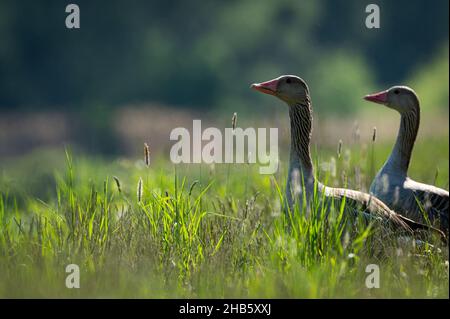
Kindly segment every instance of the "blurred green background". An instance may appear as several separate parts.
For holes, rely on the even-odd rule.
[[[130,152],[128,145],[134,141],[139,145],[147,137],[168,142],[168,134],[156,137],[158,125],[174,127],[174,118],[226,117],[221,123],[229,126],[229,118],[236,110],[240,116],[272,118],[275,113],[274,100],[248,90],[251,83],[270,79],[281,74],[298,74],[309,82],[315,109],[320,118],[355,118],[358,112],[379,112],[375,107],[364,105],[360,97],[395,84],[405,84],[413,87],[422,98],[424,112],[448,118],[448,0],[425,1],[376,1],[381,11],[381,29],[365,28],[366,7],[371,1],[314,1],[270,0],[218,1],[201,0],[179,1],[76,1],[81,10],[81,29],[69,30],[65,28],[65,8],[69,1],[22,1],[0,0],[0,156],[25,153],[34,148],[50,145],[74,144],[92,153],[117,154]],[[146,125],[149,129],[132,133],[135,129]]]
[[[414,179],[448,189],[449,172],[448,91],[449,79],[448,0],[387,1],[337,0],[184,0],[161,1],[73,0],[81,10],[81,29],[70,30],[65,27],[66,7],[72,0],[0,0],[0,274],[0,297],[186,297],[367,298],[448,298],[448,249],[431,249],[427,246],[392,250],[388,237],[380,236],[388,256],[371,259],[372,240],[342,238],[339,219],[330,224],[296,213],[290,224],[284,216],[276,185],[284,185],[288,168],[289,121],[287,107],[279,100],[250,90],[250,83],[268,80],[283,74],[295,74],[304,78],[310,86],[314,112],[314,128],[311,150],[318,179],[331,186],[367,191],[375,174],[390,153],[399,125],[399,116],[394,110],[364,101],[362,97],[400,83],[414,88],[421,99],[421,123],[408,174]],[[279,170],[273,176],[259,175],[259,164],[221,164],[174,165],[169,159],[170,131],[179,126],[192,130],[192,119],[202,119],[202,129],[212,125],[222,130],[230,126],[233,113],[238,113],[237,127],[279,128]],[[82,264],[82,289],[68,290],[63,284],[67,263]],[[382,289],[365,289],[366,264],[382,262]],[[366,8],[371,2],[380,5],[381,29],[366,29]],[[148,168],[143,160],[143,142],[150,144],[151,164]],[[377,133],[372,141],[374,126]]]

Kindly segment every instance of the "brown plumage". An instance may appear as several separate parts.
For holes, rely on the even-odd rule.
[[[449,192],[435,186],[417,182],[408,177],[408,169],[414,144],[417,136],[420,122],[420,104],[417,95],[411,88],[404,86],[396,86],[385,91],[365,96],[366,100],[387,106],[398,111],[401,116],[400,126],[395,145],[389,157],[372,182],[370,192],[382,200],[390,207],[400,214],[419,222],[426,222],[426,218],[448,234],[449,228]]]
[[[312,130],[312,114],[311,103],[308,86],[301,78],[291,75],[285,75],[269,81],[251,85],[255,89],[266,94],[273,95],[285,102],[289,107],[291,135],[289,174],[286,189],[286,196],[290,206],[298,202],[301,208],[305,199],[308,205],[313,196],[316,185],[319,191],[327,200],[339,204],[345,198],[346,202],[345,211],[349,215],[366,217],[371,220],[377,220],[392,229],[410,233],[416,230],[433,228],[413,221],[392,211],[379,199],[369,194],[358,191],[341,188],[334,188],[326,186],[315,180],[312,162],[310,154],[310,142]],[[443,236],[442,232],[432,229]]]

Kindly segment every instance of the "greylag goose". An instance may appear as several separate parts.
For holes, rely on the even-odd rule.
[[[285,75],[266,82],[251,84],[252,88],[263,93],[275,96],[285,102],[289,107],[291,136],[290,151],[290,162],[286,190],[286,197],[290,208],[294,203],[294,199],[302,208],[304,203],[308,205],[314,194],[315,186],[327,201],[336,203],[335,207],[340,207],[339,203],[345,198],[345,204],[346,213],[355,216],[361,215],[370,219],[381,221],[388,225],[390,229],[411,233],[416,230],[433,228],[416,222],[398,214],[391,210],[380,200],[369,194],[349,189],[328,187],[315,180],[312,161],[310,154],[310,141],[312,130],[312,114],[311,103],[308,86],[301,78],[291,75]],[[302,185],[303,192],[295,185]],[[441,236],[446,237],[439,231],[435,229]],[[306,203],[302,202],[306,199]]]
[[[427,219],[434,224],[439,225],[440,229],[448,234],[449,216],[449,192],[443,189],[414,181],[408,177],[408,168],[420,121],[420,104],[417,95],[411,88],[404,86],[394,86],[388,90],[365,96],[365,100],[381,104],[398,111],[401,116],[401,120],[396,142],[389,157],[372,182],[370,192],[387,204],[390,208],[403,215],[418,222],[424,223]]]

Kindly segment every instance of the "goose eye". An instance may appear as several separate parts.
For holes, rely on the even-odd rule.
[[[291,79],[289,77],[287,80],[286,78],[286,83],[290,84],[291,83]]]
[[[399,94],[399,90],[397,88],[395,91],[394,89],[394,94],[398,94],[397,95]]]

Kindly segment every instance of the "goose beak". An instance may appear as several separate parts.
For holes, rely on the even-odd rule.
[[[258,91],[266,94],[273,95],[275,96],[277,93],[278,79],[273,79],[275,80],[266,81],[268,82],[256,83],[252,84],[251,87],[252,88]]]
[[[380,104],[386,104],[387,102],[387,91],[382,91],[382,92],[366,95],[364,98],[365,100],[373,102]]]

